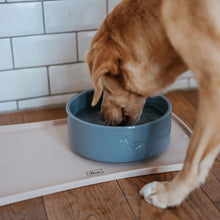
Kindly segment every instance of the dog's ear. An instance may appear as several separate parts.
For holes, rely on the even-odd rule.
[[[86,57],[86,60],[88,64],[93,82],[95,91],[94,92],[92,103],[91,105],[94,106],[97,104],[101,96],[103,87],[102,89],[101,77],[105,74],[110,73],[110,74],[115,75],[119,74],[119,62],[120,58],[119,53],[115,48],[109,45],[108,45],[98,48],[94,48],[89,50]]]

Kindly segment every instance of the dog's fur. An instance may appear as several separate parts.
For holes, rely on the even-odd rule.
[[[146,201],[158,207],[164,208],[179,205],[193,189],[203,183],[214,160],[220,150],[220,133],[218,129],[220,122],[220,16],[220,0],[214,0],[122,0],[118,6],[109,14],[94,37],[87,55],[87,61],[94,84],[95,90],[92,105],[96,105],[103,91],[102,112],[105,120],[111,125],[124,124],[131,124],[138,120],[147,97],[157,95],[188,68],[192,70],[199,85],[199,107],[196,121],[182,171],[170,182],[154,182],[144,186],[140,192],[144,197]]]

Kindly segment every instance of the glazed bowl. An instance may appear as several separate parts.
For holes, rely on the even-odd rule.
[[[89,91],[82,92],[74,96],[67,102],[66,106],[68,130],[68,135],[69,143],[74,152],[78,153],[82,156],[93,160],[107,162],[116,162],[120,163],[125,162],[132,162],[147,159],[160,154],[168,145],[170,140],[171,120],[171,115],[172,107],[170,102],[165,96],[159,96],[151,98],[148,98],[145,104],[141,118],[135,125],[127,126],[109,126],[100,119],[101,107],[102,98],[95,107],[91,107],[91,104],[94,90],[87,90]]]

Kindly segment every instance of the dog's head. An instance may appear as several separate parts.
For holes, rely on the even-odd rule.
[[[95,90],[92,102],[92,106],[95,106],[103,93],[102,110],[103,119],[110,125],[130,125],[138,120],[142,112],[143,107],[145,103],[146,97],[136,92],[135,88],[129,88],[130,83],[131,85],[129,74],[123,67],[122,51],[114,46],[117,44],[113,44],[100,42],[97,44],[93,43],[93,47],[91,47],[87,54],[87,61],[90,71],[91,76],[93,81]]]
[[[92,41],[91,46],[87,54],[86,60],[88,65],[95,89],[92,104],[92,106],[96,105],[103,92],[102,112],[104,120],[110,125],[130,125],[136,122],[139,118],[141,114],[147,97],[157,95],[164,88],[173,82],[178,75],[183,72],[185,66],[167,39],[164,29],[160,21],[160,1],[141,1],[141,6],[139,1],[122,1],[107,17],[100,27]]]

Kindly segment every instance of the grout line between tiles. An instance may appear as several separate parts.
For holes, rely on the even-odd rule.
[[[0,37],[0,39],[13,38],[22,38],[27,37],[42,36],[52,35],[65,34],[72,34],[70,33],[75,34],[77,32],[82,32],[97,31],[97,28],[93,28],[91,29],[85,29],[87,30],[83,29],[85,30],[82,29],[69,31],[53,32],[45,33],[46,34],[42,33],[34,34],[18,35],[8,36]]]
[[[2,69],[1,68],[0,73],[2,72],[15,70],[12,68],[8,68],[10,69]]]
[[[50,81],[49,68],[49,66],[47,66],[47,73],[48,87],[48,92],[49,96],[51,96],[51,92]]]
[[[41,5],[42,3],[42,14],[43,22],[44,36],[46,34],[46,30],[45,21],[44,6],[44,4],[43,0],[42,0]]]
[[[109,11],[108,12],[109,9],[108,4],[109,6],[108,0],[106,0],[106,17],[108,15]]]
[[[190,78],[188,78],[188,88],[190,88]]]
[[[79,62],[79,49],[78,46],[79,48],[78,39],[78,31],[76,34],[76,54],[77,62]]]
[[[16,102],[17,110],[19,110],[19,104],[17,99]]]
[[[11,102],[15,101],[19,102],[20,101],[31,100],[40,98],[44,98],[48,97],[48,98],[56,96],[60,96],[74,94],[84,91],[86,90],[78,90],[80,91],[75,91],[60,93],[51,94],[50,96],[48,95],[38,96],[25,98],[17,99],[6,100],[0,101],[0,103]]]
[[[12,59],[13,69],[15,69],[14,56],[13,45],[12,38],[10,38],[11,51]]]
[[[32,0],[23,1],[25,0],[15,1],[16,0],[8,2],[8,0],[5,0],[5,2],[0,2],[0,4],[6,4],[4,3],[11,4],[17,3],[15,4],[20,3],[27,3],[42,2],[57,2],[62,0],[34,0],[30,1]]]
[[[47,66],[45,65],[34,66],[24,67],[19,67],[12,69],[14,68],[8,69],[4,69],[0,70],[0,74],[2,72],[8,71],[19,70],[31,69],[38,68],[54,66],[70,65],[75,64],[81,64],[86,62],[83,61],[79,61],[77,62],[63,63],[51,64],[47,64]]]

